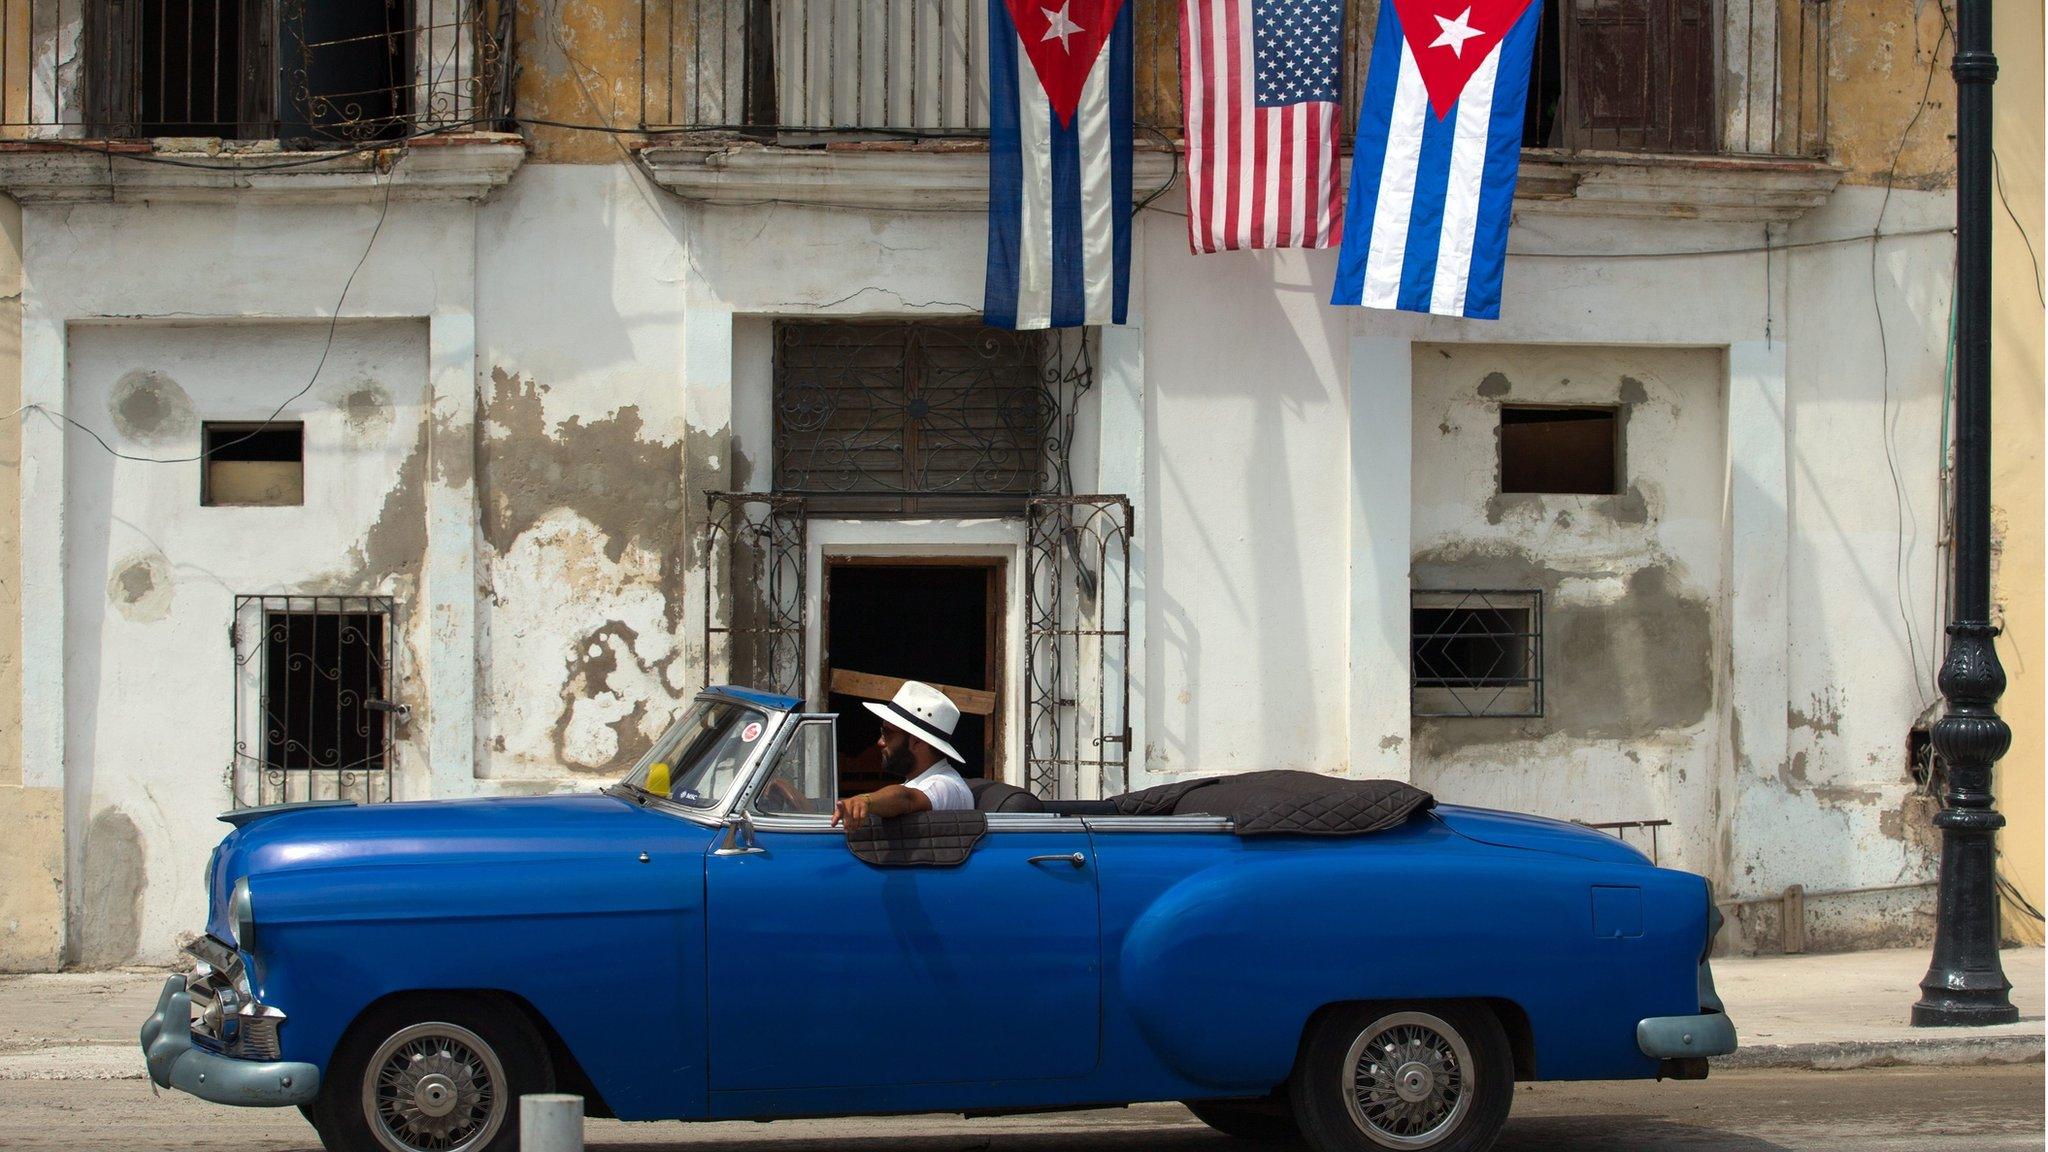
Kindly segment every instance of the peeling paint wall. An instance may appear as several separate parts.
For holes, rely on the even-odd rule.
[[[1828,46],[1829,156],[1848,170],[1848,182],[1881,185],[1892,179],[1899,188],[1940,189],[1954,184],[1955,86],[1948,70],[1953,52],[1953,0],[1855,0],[1830,5],[1833,34]]]
[[[517,185],[482,210],[479,321],[480,405],[476,480],[484,547],[480,571],[487,601],[480,641],[480,773],[492,780],[550,782],[572,773],[590,781],[620,776],[671,720],[696,665],[685,659],[686,641],[701,626],[686,613],[683,575],[694,564],[699,512],[684,507],[686,461],[703,448],[688,449],[677,341],[684,257],[671,229],[676,208],[659,202],[626,171],[561,166],[527,171]]]
[[[212,815],[232,805],[227,769],[236,740],[257,742],[245,719],[238,730],[231,707],[235,671],[226,635],[238,593],[391,594],[402,605],[389,651],[396,699],[421,704],[425,620],[417,609],[425,551],[427,332],[423,322],[352,321],[336,326],[331,347],[322,323],[80,324],[70,329],[69,409],[110,428],[109,444],[127,454],[177,459],[198,454],[202,420],[259,420],[326,356],[320,380],[278,416],[305,426],[305,505],[285,507],[201,507],[198,463],[146,464],[88,450],[70,454],[67,537],[68,787],[84,818],[83,836],[74,840],[68,956],[88,967],[167,957],[170,940],[195,924],[205,895],[191,879],[222,830]],[[416,778],[424,769],[419,720],[397,728],[396,774]],[[167,681],[205,685],[199,693],[161,691]]]
[[[1413,728],[1415,780],[1447,799],[1589,821],[1669,819],[1658,840],[1665,863],[1709,871],[1716,772],[1724,439],[1723,356],[1714,350],[1425,344],[1415,351],[1413,577],[1415,589],[1530,589],[1543,593],[1542,654],[1545,708],[1542,717],[1416,719]],[[1623,480],[1618,496],[1498,493],[1500,407],[1505,404],[1613,406],[1622,432]]]

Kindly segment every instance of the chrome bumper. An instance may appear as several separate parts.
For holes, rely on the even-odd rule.
[[[185,975],[167,979],[153,1014],[144,1023],[139,1037],[151,1079],[159,1087],[176,1089],[212,1102],[232,1105],[280,1107],[310,1103],[319,1092],[320,1070],[310,1063],[240,1059],[195,1046],[192,1039],[191,1002]]]
[[[1737,1050],[1737,1035],[1732,1021],[1725,1013],[1712,1012],[1696,1015],[1659,1017],[1640,1020],[1637,1027],[1637,1039],[1640,1050],[1647,1056],[1660,1059],[1697,1058],[1730,1054]]]

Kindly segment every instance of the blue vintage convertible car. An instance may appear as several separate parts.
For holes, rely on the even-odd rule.
[[[593,1116],[695,1120],[925,1112],[1004,1112],[1181,1099],[1208,1124],[1236,1136],[1298,1136],[1317,1149],[1484,1149],[1505,1124],[1515,1080],[1698,1078],[1736,1039],[1712,987],[1706,956],[1719,922],[1702,878],[1657,867],[1617,840],[1564,823],[1451,806],[1424,807],[1369,835],[1248,835],[1219,815],[1124,815],[1114,802],[1043,802],[1004,784],[977,789],[982,814],[926,814],[886,833],[893,856],[857,855],[846,832],[830,827],[836,723],[790,698],[722,687],[704,693],[623,782],[598,794],[237,812],[209,867],[210,913],[193,972],[169,980],[141,1038],[154,1082],[227,1105],[300,1105],[329,1149],[353,1152],[506,1152],[517,1147],[517,1096],[551,1089],[582,1093]]]

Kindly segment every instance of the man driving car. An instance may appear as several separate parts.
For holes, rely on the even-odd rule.
[[[959,708],[939,690],[921,682],[907,680],[888,703],[862,702],[883,721],[877,741],[886,770],[905,773],[906,782],[842,799],[836,804],[832,822],[850,830],[862,827],[868,819],[883,819],[917,812],[973,810],[973,794],[953,765],[965,762],[949,741],[959,721]]]

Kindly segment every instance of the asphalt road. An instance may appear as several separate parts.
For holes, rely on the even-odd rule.
[[[1894,1152],[1965,1149],[1982,1152],[2043,1148],[2043,1067],[2036,1065],[1844,1072],[1778,1071],[1720,1072],[1705,1082],[1522,1086],[1499,1152],[1765,1152],[1818,1149]],[[1176,1105],[1146,1105],[1128,1109],[977,1120],[932,1116],[879,1119],[702,1125],[589,1123],[587,1148],[661,1152],[1128,1152],[1276,1152],[1285,1147],[1239,1142],[1213,1133]],[[319,1146],[294,1110],[240,1110],[212,1106],[172,1092],[154,1098],[146,1081],[0,1081],[0,1148],[15,1150],[313,1152]]]

